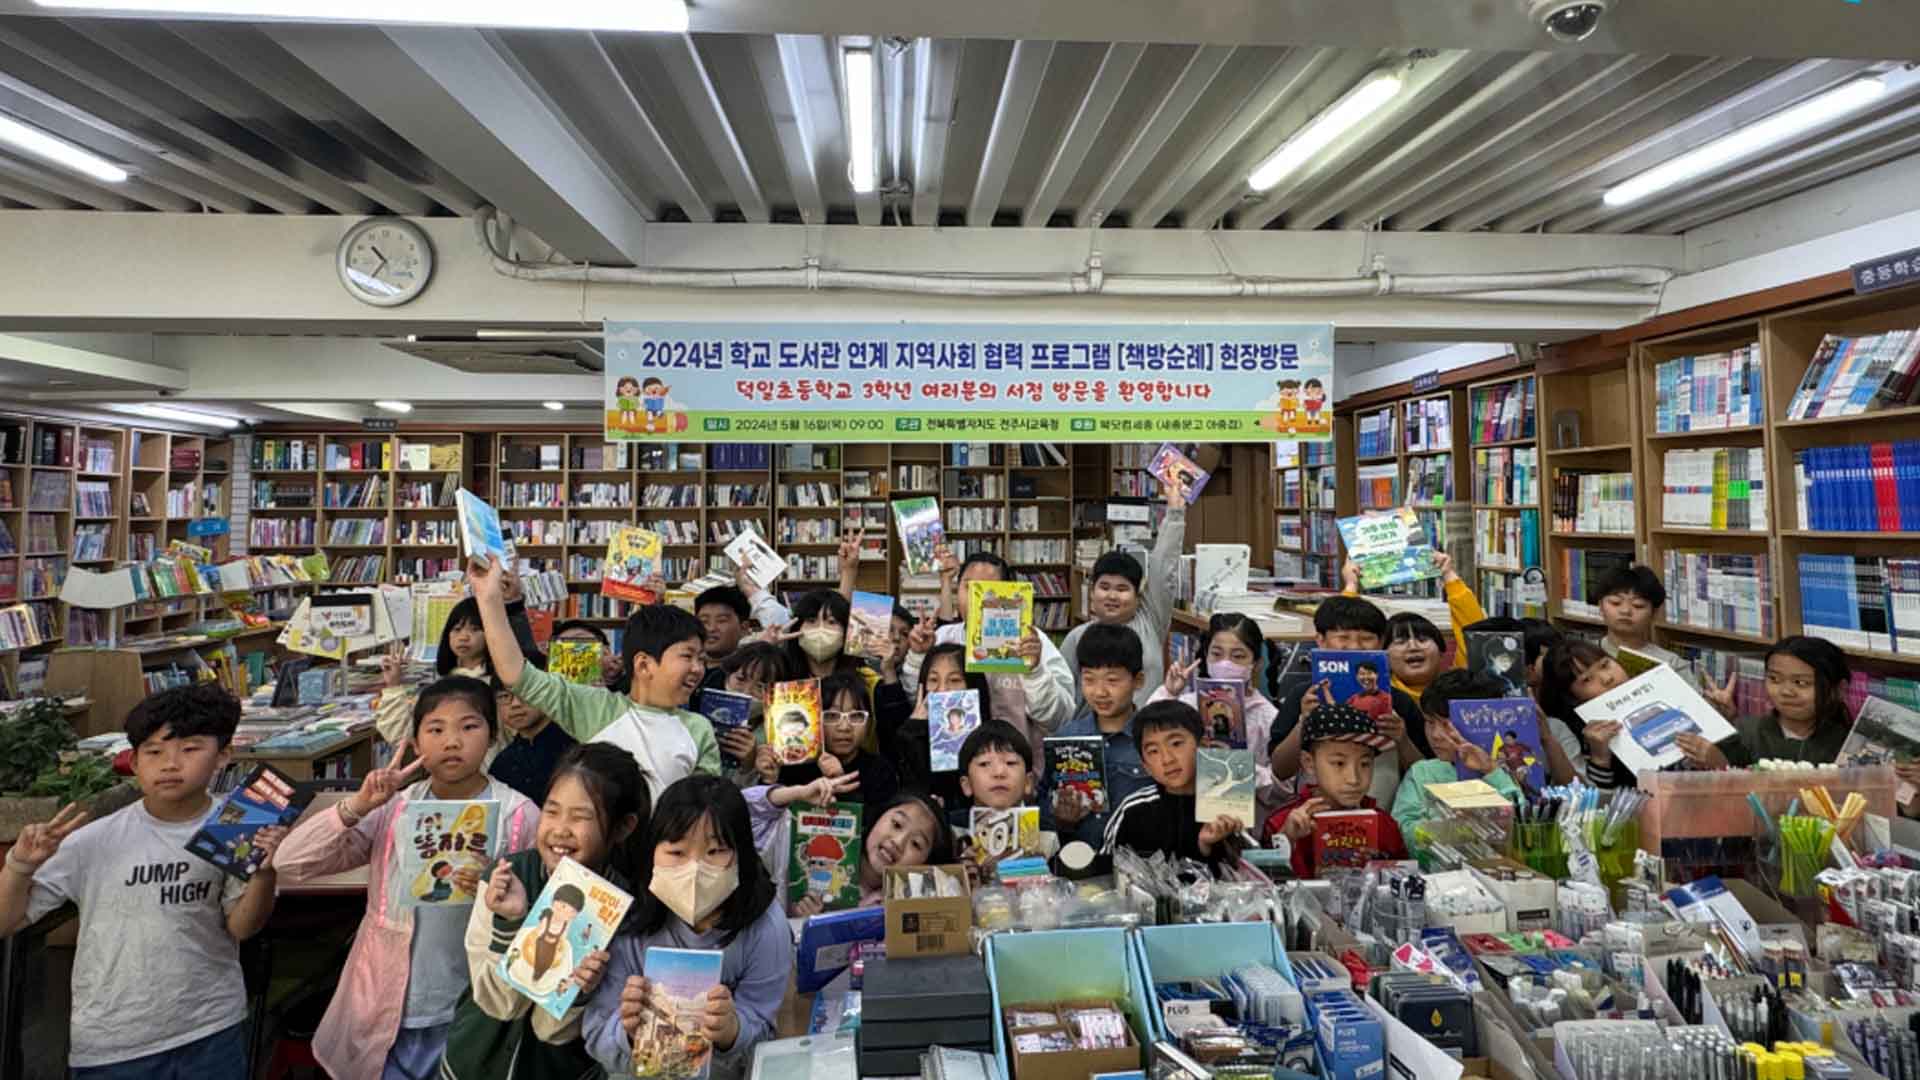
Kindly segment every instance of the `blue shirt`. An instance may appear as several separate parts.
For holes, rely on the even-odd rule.
[[[522,794],[537,807],[543,805],[557,760],[578,742],[557,724],[550,722],[530,740],[515,734],[497,755],[489,768],[489,774]]]
[[[1113,733],[1102,732],[1090,708],[1083,705],[1073,718],[1052,735],[1059,736],[1087,736],[1100,735],[1104,737],[1104,777],[1107,788],[1107,810],[1090,816],[1069,832],[1061,832],[1060,841],[1064,844],[1075,839],[1085,841],[1097,850],[1102,847],[1107,822],[1112,810],[1136,791],[1154,784],[1144,767],[1137,746],[1131,735],[1131,717],[1127,730]],[[1042,779],[1041,790],[1042,830],[1059,831],[1052,819],[1054,778],[1050,773]]]

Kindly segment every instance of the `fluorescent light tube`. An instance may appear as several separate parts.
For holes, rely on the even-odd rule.
[[[1658,192],[1721,169],[1771,147],[1790,140],[1872,103],[1885,93],[1887,86],[1881,78],[1860,78],[1754,122],[1641,173],[1608,189],[1602,198],[1606,205],[1617,207],[1629,205]]]
[[[373,405],[377,408],[385,411],[404,414],[413,411],[413,407],[410,403],[403,401],[386,399],[373,401]]]
[[[0,114],[0,142],[47,161],[107,183],[122,183],[130,177],[127,171],[107,160],[55,136]]]
[[[566,407],[563,402],[550,400],[542,402],[542,407],[549,411],[563,411]]]
[[[689,27],[685,0],[547,0],[541,4],[498,0],[339,0],[330,3],[319,0],[34,0],[39,7],[97,15],[132,14],[192,17],[233,17],[253,20],[438,25],[497,28],[557,29],[681,33]]]
[[[158,419],[170,420],[175,422],[219,427],[225,429],[236,429],[244,422],[238,418],[217,414],[207,413],[157,404],[135,403],[113,406],[118,410]]]
[[[1341,135],[1365,119],[1396,96],[1403,86],[1403,76],[1398,68],[1375,71],[1291,137],[1248,176],[1248,184],[1254,191],[1266,191],[1318,154]]]
[[[873,52],[868,49],[846,49],[842,55],[848,117],[849,177],[854,193],[871,194],[877,187],[877,155],[875,113],[875,69]]]

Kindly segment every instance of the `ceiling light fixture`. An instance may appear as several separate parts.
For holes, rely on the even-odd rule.
[[[1336,139],[1393,99],[1404,86],[1404,69],[1397,66],[1373,71],[1331,106],[1321,112],[1253,170],[1248,179],[1249,186],[1258,193],[1270,189],[1324,149]]]
[[[542,402],[542,407],[549,411],[563,411],[566,407],[564,403],[559,401],[548,400]]]
[[[116,410],[128,412],[156,419],[170,420],[175,422],[217,427],[230,430],[240,427],[244,422],[240,418],[219,414],[208,413],[156,404],[136,403],[111,406]]]
[[[1606,190],[1602,199],[1607,206],[1622,207],[1679,184],[1713,172],[1799,136],[1874,102],[1886,92],[1887,84],[1879,77],[1856,79],[1782,111],[1747,125],[1639,174]]]
[[[405,414],[413,411],[413,407],[409,402],[387,399],[389,400],[377,400],[372,403],[376,408],[390,412]]]
[[[685,0],[550,0],[536,5],[502,0],[338,0],[324,4],[311,0],[34,0],[38,7],[100,15],[134,14],[191,17],[209,16],[302,22],[345,22],[387,24],[453,25],[492,28],[549,29],[679,33],[688,29],[688,12]]]
[[[877,188],[877,128],[875,122],[875,68],[873,51],[867,48],[849,48],[842,52],[843,78],[846,92],[849,159],[849,177],[853,191],[858,194],[870,194]]]
[[[130,177],[128,171],[103,158],[51,134],[0,114],[0,141],[26,153],[107,183],[122,183]]]

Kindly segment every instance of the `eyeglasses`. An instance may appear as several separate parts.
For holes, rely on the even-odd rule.
[[[844,711],[829,710],[822,713],[823,724],[843,728],[859,727],[867,723],[870,716],[869,712],[860,710],[850,711]]]

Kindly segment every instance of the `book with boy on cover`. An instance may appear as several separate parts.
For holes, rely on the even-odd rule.
[[[1105,813],[1109,802],[1105,780],[1104,736],[1086,736],[1048,736],[1043,739],[1046,770],[1045,775],[1052,778],[1056,799],[1069,798],[1077,800],[1087,816]]]
[[[312,791],[303,791],[291,777],[267,764],[259,764],[247,776],[244,781],[217,805],[186,845],[187,850],[242,881],[249,880],[262,863],[264,855],[252,842],[262,828],[293,825],[313,798]]]
[[[1716,744],[1735,735],[1735,730],[1711,703],[1705,700],[1678,672],[1662,664],[1575,708],[1578,715],[1587,724],[1608,721],[1618,722],[1622,728],[1609,745],[1616,759],[1635,774],[1661,769],[1683,761],[1685,756],[1676,741],[1678,736],[1689,732]]]
[[[1403,507],[1390,511],[1372,512],[1336,520],[1348,558],[1359,568],[1361,588],[1375,589],[1438,576],[1440,572],[1434,560],[1435,552],[1416,512]]]
[[[490,868],[490,847],[498,833],[499,802],[495,801],[449,801],[424,799],[406,803],[394,825],[394,849],[399,862],[395,880],[402,882],[402,906],[452,906],[472,904],[477,896],[456,879],[457,870],[470,870],[476,879],[483,879]]]
[[[1487,751],[1495,766],[1502,767],[1523,791],[1537,791],[1547,783],[1546,759],[1540,741],[1537,707],[1530,699],[1501,698],[1488,700],[1457,700],[1449,703],[1450,720],[1456,731],[1467,741]],[[1464,763],[1456,762],[1456,774],[1460,780],[1481,778],[1484,774],[1468,768]]]
[[[960,770],[959,752],[966,739],[981,723],[981,711],[978,693],[973,690],[928,693],[927,699],[927,721],[929,733],[930,772],[955,772]]]
[[[891,504],[902,546],[907,572],[911,575],[925,575],[937,572],[936,551],[946,540],[938,501],[930,496],[893,500]]]
[[[883,661],[892,652],[892,613],[895,600],[890,596],[859,591],[852,593],[844,650],[847,654]]]
[[[1203,823],[1210,822],[1224,815],[1233,817],[1244,824],[1256,822],[1256,789],[1257,777],[1254,752],[1248,749],[1203,745],[1196,750],[1195,781],[1195,819]]]
[[[1171,442],[1161,446],[1149,463],[1148,471],[1162,483],[1173,489],[1185,504],[1190,505],[1195,501],[1210,478],[1209,472],[1198,465]]]
[[[1393,712],[1390,668],[1384,651],[1314,649],[1311,654],[1313,669],[1312,682],[1307,692],[1318,695],[1321,704],[1347,704],[1377,720],[1383,719]]]
[[[821,807],[802,803],[791,806],[791,857],[789,861],[787,889],[789,903],[795,903],[811,895],[820,900],[825,911],[857,906],[861,897],[860,877],[862,809],[858,804],[839,803]]]
[[[820,683],[816,678],[775,684],[771,691],[769,704],[765,711],[767,742],[772,748],[780,765],[795,765],[818,759],[822,744]]]
[[[1529,698],[1528,672],[1525,659],[1524,638],[1519,631],[1469,631],[1464,634],[1467,649],[1468,669],[1491,676],[1505,688],[1504,696],[1511,698]]]
[[[600,593],[604,596],[639,604],[652,604],[659,600],[658,591],[642,584],[646,579],[661,570],[662,542],[658,533],[632,526],[623,526],[611,532],[602,568]]]
[[[1245,723],[1245,682],[1197,677],[1193,679],[1196,707],[1202,718],[1201,746],[1247,749],[1247,735]]]
[[[461,538],[462,557],[488,556],[503,563],[509,563],[517,557],[513,541],[503,533],[499,516],[494,507],[466,488],[456,490],[457,519]]]
[[[750,579],[763,590],[769,588],[772,582],[787,570],[786,562],[766,542],[757,532],[749,528],[739,534],[723,549],[726,556],[736,565],[744,567]]]
[[[720,951],[648,947],[643,957],[643,969],[648,991],[647,1005],[635,1034],[631,1055],[634,1076],[648,1080],[702,1080],[709,1075],[714,1049],[704,1033],[703,1018],[709,992],[721,984],[724,954]]]
[[[1324,874],[1328,869],[1363,869],[1369,862],[1385,856],[1382,834],[1381,810],[1363,809],[1325,811],[1315,815],[1312,848],[1316,873]]]
[[[967,855],[977,864],[983,866],[996,864],[1002,859],[1042,853],[1039,808],[1026,806],[1001,809],[975,806],[970,808],[968,833],[970,844]]]
[[[602,677],[602,663],[607,651],[606,646],[596,641],[557,640],[549,642],[547,671],[579,685],[599,685]]]
[[[498,964],[499,976],[557,1019],[564,1019],[581,990],[573,975],[578,962],[593,951],[606,948],[630,907],[633,897],[570,858],[562,858]]]
[[[966,670],[972,672],[1023,673],[1027,664],[1018,654],[1019,645],[1033,627],[1033,585],[1025,582],[973,581],[968,584],[965,626]]]
[[[754,699],[748,695],[725,690],[700,689],[693,698],[693,710],[708,719],[717,737],[724,735],[727,731],[751,727]],[[721,756],[724,765],[730,768],[737,767],[742,764],[723,751]]]

